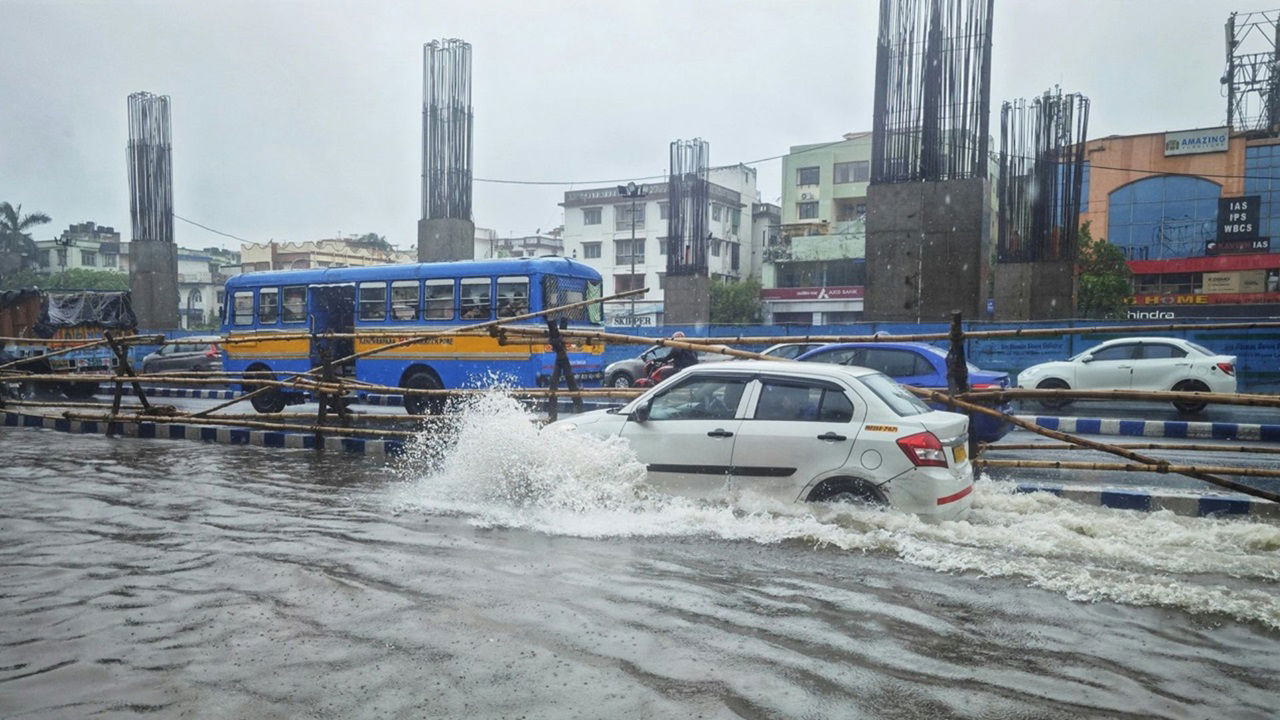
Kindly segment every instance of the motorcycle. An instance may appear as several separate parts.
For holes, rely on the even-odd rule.
[[[653,387],[675,374],[677,371],[676,367],[665,358],[658,360],[650,360],[646,362],[643,372],[643,376],[635,381],[634,387],[647,388]]]

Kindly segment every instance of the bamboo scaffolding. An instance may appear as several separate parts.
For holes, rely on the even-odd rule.
[[[593,339],[620,344],[653,345],[685,349],[694,351],[721,354],[744,359],[756,359],[779,360],[759,353],[734,349],[724,345],[706,345],[687,342],[688,339],[676,340],[669,338],[642,337],[602,331],[575,330],[571,328],[559,331],[562,336],[585,339]],[[497,333],[498,335],[507,334],[537,336],[546,334],[546,328],[503,326]]]
[[[104,337],[66,338],[47,338],[0,336],[0,342],[8,342],[38,345],[38,344],[49,345],[64,343],[77,343],[87,341],[95,341],[104,340]],[[147,335],[128,335],[115,338],[119,343],[126,344],[165,344],[181,342],[181,339],[165,341],[163,335],[155,334]]]
[[[964,332],[964,339],[969,340],[1011,337],[1052,337],[1062,335],[1095,334],[1121,334],[1197,330],[1280,329],[1280,321],[1263,321],[1259,322],[1213,323],[1194,323],[1154,325],[1096,326],[1073,328],[1027,328],[979,331],[969,330]],[[816,343],[877,342],[933,341],[950,339],[950,332],[940,332],[891,335],[883,332],[871,335],[792,335],[770,336],[723,336],[685,339],[692,344],[739,344]]]
[[[1189,452],[1223,452],[1247,454],[1280,454],[1280,446],[1262,446],[1211,444],[1186,444],[1150,442],[1148,443],[1116,443],[1112,446],[1125,449],[1178,450]],[[1056,450],[1093,450],[1093,449],[1067,443],[983,443],[978,447],[982,452],[993,451]]]
[[[1117,471],[1132,472],[1152,472],[1164,474],[1179,474],[1191,476],[1195,474],[1208,473],[1267,478],[1280,478],[1280,469],[1165,464],[1157,466],[1141,464],[1080,462],[1067,461],[1013,460],[979,459],[973,462],[980,467],[1002,468]]]
[[[86,350],[95,348],[107,344],[107,339],[100,339],[58,350],[50,352],[18,359],[0,365],[0,370],[25,364],[37,363],[45,359],[80,350]],[[62,378],[65,380],[69,378]]]
[[[996,417],[1019,427],[1044,436],[1122,457],[1151,467],[1154,472],[1169,472],[1158,467],[1171,467],[1170,462],[1136,453],[1131,450],[1046,428],[987,407],[963,400],[952,398],[943,393],[909,386],[903,386],[917,395],[941,403],[952,403],[972,414],[978,413]],[[1200,471],[1189,471],[1178,473],[1236,491],[1280,503],[1280,494],[1252,487],[1238,482]]]
[[[1056,398],[1076,400],[1093,399],[1128,401],[1201,402],[1212,404],[1270,407],[1280,407],[1280,395],[1262,394],[1242,394],[1176,391],[1096,390],[1057,389],[1012,389],[1008,390],[979,390],[961,394],[956,397],[977,401],[997,401],[1009,399],[1041,399]]]
[[[294,374],[292,377],[311,376],[329,367],[396,348],[414,344],[433,337],[445,336],[459,332],[483,330],[506,323],[516,322],[592,305],[607,299],[613,299],[635,295],[647,292],[648,288],[639,288],[604,298],[585,300],[508,318],[489,321],[459,328],[435,331],[410,337],[404,340],[358,352],[317,366],[301,374]],[[217,406],[192,414],[192,417],[206,416],[216,411],[262,394],[271,389],[265,386]]]
[[[194,418],[186,415],[108,414],[99,415],[73,412],[69,411],[63,414],[64,419],[80,421],[129,423],[184,424],[214,426],[225,426],[250,429],[260,429],[314,433],[318,430],[324,433],[335,436],[364,437],[394,437],[403,438],[416,437],[419,433],[415,431],[384,429],[373,429],[266,422],[259,420],[220,419],[216,417]]]

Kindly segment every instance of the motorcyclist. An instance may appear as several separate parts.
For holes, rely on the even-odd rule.
[[[696,353],[686,348],[681,348],[671,347],[669,353],[662,359],[662,363],[671,365],[677,372],[698,363],[698,358]],[[678,340],[684,338],[685,334],[681,331],[677,331],[672,336],[672,340]]]

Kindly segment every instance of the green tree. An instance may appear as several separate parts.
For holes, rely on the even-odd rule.
[[[130,291],[129,278],[126,273],[80,268],[73,268],[66,271],[46,276],[27,270],[5,275],[0,278],[0,290],[5,290],[36,287],[46,290],[79,290]]]
[[[0,202],[0,278],[22,270],[36,263],[36,246],[28,231],[35,226],[51,222],[51,218],[46,213],[36,212],[22,215],[20,204],[15,206],[8,202]]]
[[[750,324],[762,322],[761,283],[753,277],[739,282],[718,281],[711,284],[710,311],[710,322],[720,324]]]
[[[366,233],[350,241],[351,243],[388,253],[392,253],[394,250],[393,246],[382,236],[375,233]]]
[[[1132,295],[1131,274],[1122,249],[1102,238],[1093,239],[1089,222],[1085,222],[1079,231],[1076,264],[1077,283],[1077,313],[1080,317],[1110,319],[1124,317]]]

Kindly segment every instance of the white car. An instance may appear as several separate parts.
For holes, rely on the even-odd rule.
[[[956,519],[968,514],[975,475],[967,456],[967,416],[933,410],[884,374],[861,367],[781,361],[750,360],[702,364],[686,369],[623,407],[586,413],[549,425],[545,431],[569,431],[625,438],[648,471],[648,481],[663,492],[704,498],[727,497],[742,490],[791,501],[855,501],[877,503],[937,519]]]
[[[1018,374],[1016,386],[1022,388],[1059,389],[1107,389],[1164,390],[1233,393],[1237,391],[1236,357],[1218,354],[1197,344],[1182,339],[1155,337],[1138,337],[1106,341],[1067,360],[1037,364]],[[1201,402],[1174,402],[1175,408],[1182,412],[1198,412],[1206,406]],[[1061,407],[1065,401],[1045,401],[1047,407]]]

